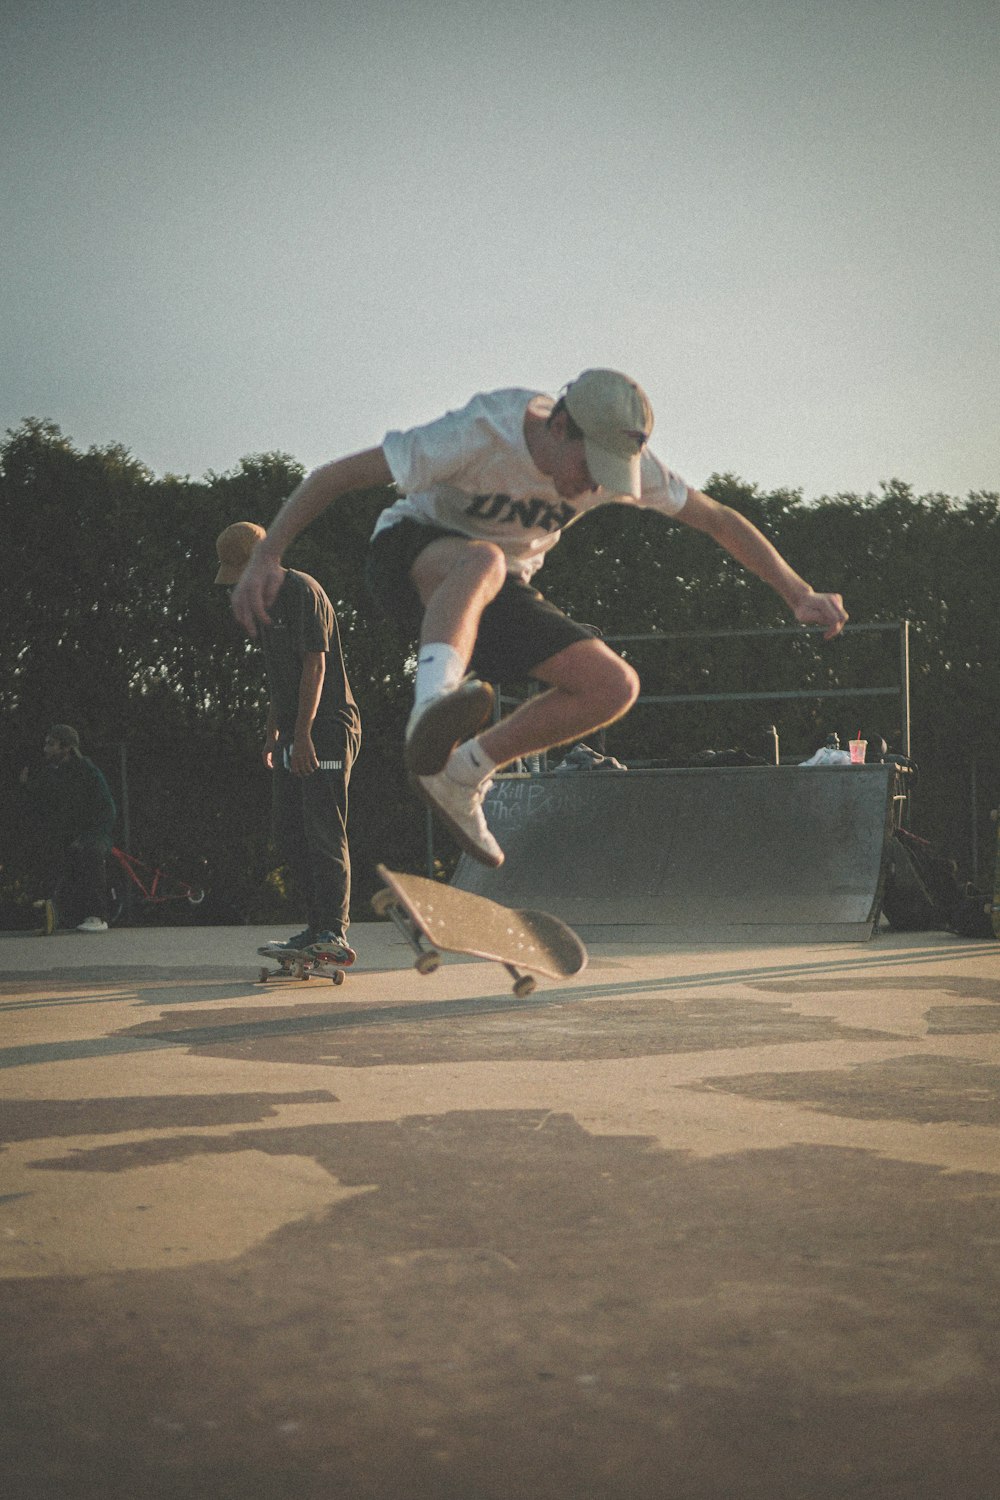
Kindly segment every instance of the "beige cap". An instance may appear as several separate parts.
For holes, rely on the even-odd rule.
[[[622,373],[607,369],[592,369],[584,372],[566,388],[563,399],[571,418],[584,434],[584,451],[592,478],[611,494],[641,498],[641,452],[652,430],[654,417],[648,397],[637,383]]]
[[[242,521],[230,525],[217,537],[216,550],[221,564],[215,578],[215,583],[230,585],[237,583],[248,563],[252,552],[265,535],[265,529],[254,523]]]

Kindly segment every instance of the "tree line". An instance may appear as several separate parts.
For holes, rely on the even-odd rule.
[[[234,520],[269,522],[303,473],[295,459],[279,452],[248,456],[226,474],[157,477],[119,444],[81,451],[52,423],[33,419],[8,432],[0,450],[0,495],[8,553],[8,586],[0,598],[0,701],[7,730],[0,767],[4,782],[0,898],[4,925],[21,925],[44,880],[46,854],[16,790],[20,766],[35,763],[48,725],[71,722],[120,795],[122,765],[126,766],[131,851],[208,889],[202,919],[224,923],[297,920],[269,834],[269,782],[259,754],[267,704],[259,652],[239,631],[215,577],[215,536]],[[854,622],[911,622],[913,756],[919,768],[913,803],[914,827],[947,846],[966,867],[989,846],[988,810],[1000,801],[997,737],[1000,694],[1000,495],[919,495],[897,480],[866,496],[842,494],[809,503],[796,491],[765,492],[732,476],[713,476],[705,490],[750,517],[815,587],[842,591]],[[427,815],[407,790],[399,752],[411,698],[412,646],[368,604],[363,585],[363,557],[375,517],[392,493],[380,489],[355,495],[326,513],[299,538],[285,560],[319,579],[338,613],[349,674],[363,717],[363,744],[349,792],[355,919],[364,919],[378,862],[420,870],[427,857]],[[791,624],[782,602],[700,534],[648,512],[608,505],[570,527],[544,566],[546,595],[608,637],[743,630]],[[626,642],[619,647],[639,669],[644,695],[840,689],[893,683],[898,667],[893,633],[857,632],[825,645],[805,632]],[[804,759],[835,729],[844,740],[859,729],[899,750],[898,712],[892,699],[853,698],[640,706],[606,733],[605,748],[625,763],[685,764],[707,748],[759,750],[764,724],[777,724],[784,759]],[[434,848],[447,870],[451,847],[442,839]]]

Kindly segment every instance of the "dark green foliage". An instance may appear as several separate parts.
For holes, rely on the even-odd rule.
[[[81,452],[50,423],[29,420],[0,445],[0,497],[10,566],[1,609],[0,704],[4,713],[2,887],[5,920],[18,920],[43,881],[43,854],[17,794],[17,772],[36,760],[45,730],[52,721],[72,722],[119,792],[122,746],[127,750],[132,851],[208,888],[204,908],[167,911],[166,920],[296,921],[269,838],[269,780],[259,755],[266,706],[260,657],[232,620],[225,590],[215,585],[215,537],[232,520],[270,521],[303,472],[291,457],[274,453],[246,457],[230,474],[157,478],[120,446]],[[970,782],[975,765],[981,819],[1000,799],[996,732],[1000,713],[1000,497],[917,496],[896,481],[876,496],[839,496],[809,504],[794,492],[763,493],[731,476],[714,476],[706,489],[755,521],[815,587],[841,590],[855,621],[913,622],[913,756],[920,763],[916,825],[967,861],[971,839]],[[362,583],[367,538],[388,494],[380,490],[346,498],[301,536],[285,561],[318,577],[337,610],[350,677],[363,714],[363,748],[350,789],[356,918],[366,915],[376,861],[423,869],[426,818],[406,788],[398,752],[410,701],[410,646],[369,606]],[[608,505],[571,528],[547,561],[541,580],[549,597],[608,636],[789,625],[782,603],[702,535],[650,513]],[[814,633],[771,637],[624,644],[650,695],[892,684],[898,671],[893,635],[854,634],[825,646]],[[764,724],[777,722],[786,757],[803,758],[835,727],[844,739],[860,727],[898,745],[896,706],[888,699],[640,707],[607,734],[607,749],[622,759],[684,760],[699,749],[741,746],[756,752]]]
[[[235,519],[268,523],[303,474],[299,465],[280,453],[246,457],[235,471],[196,482],[171,476],[158,480],[120,448],[78,453],[52,424],[29,422],[10,435],[0,451],[0,502],[18,566],[3,599],[0,699],[7,728],[1,772],[5,783],[1,881],[5,921],[43,888],[47,855],[17,792],[20,766],[37,765],[44,732],[54,720],[73,724],[121,798],[121,746],[126,747],[131,851],[209,890],[204,907],[161,907],[156,920],[297,921],[298,905],[285,899],[283,877],[269,839],[270,785],[260,756],[266,712],[262,660],[229,613],[227,590],[214,584],[216,535]],[[362,912],[374,887],[376,859],[423,868],[425,816],[404,785],[398,750],[411,695],[401,652],[385,624],[369,616],[361,573],[366,540],[386,494],[359,495],[324,517],[294,547],[285,561],[318,577],[336,605],[353,686],[364,716],[364,743],[351,788],[356,910]]]

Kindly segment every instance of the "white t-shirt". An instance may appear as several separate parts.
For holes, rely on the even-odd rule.
[[[388,432],[381,447],[402,497],[380,514],[372,536],[406,518],[468,536],[488,538],[501,547],[508,559],[508,572],[526,581],[541,567],[545,553],[555,545],[563,529],[599,505],[618,503],[653,508],[674,516],[686,502],[687,485],[646,449],[642,456],[642,499],[615,497],[598,490],[567,499],[559,495],[549,478],[536,469],[526,443],[523,426],[526,409],[540,394],[524,389],[506,389],[477,395],[463,408],[417,428]]]

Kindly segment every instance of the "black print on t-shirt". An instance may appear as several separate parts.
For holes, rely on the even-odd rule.
[[[465,513],[470,517],[513,524],[518,521],[524,529],[541,529],[547,532],[555,532],[567,526],[576,516],[576,510],[565,502],[557,506],[546,500],[539,498],[516,500],[506,494],[475,495]]]

